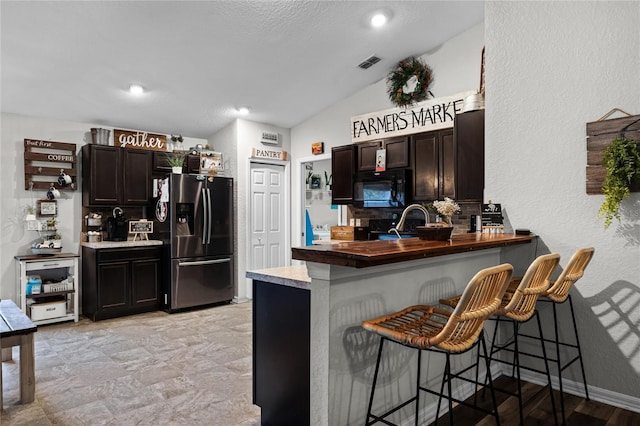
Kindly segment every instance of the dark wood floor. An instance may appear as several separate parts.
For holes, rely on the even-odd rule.
[[[568,394],[565,394],[565,403],[566,425],[585,426],[624,425],[635,426],[640,425],[640,413],[637,413]],[[524,420],[526,425],[554,425],[553,413],[548,388],[543,390],[540,386],[523,381]],[[509,426],[519,424],[518,398],[501,392],[496,392],[496,396],[501,424]],[[454,425],[495,425],[495,417],[461,405],[454,408]],[[517,383],[515,379],[503,376],[494,381],[496,387],[513,392],[517,389]],[[483,397],[480,391],[477,396],[479,405],[488,409],[492,406],[490,394],[488,390]],[[559,424],[562,424],[559,401],[559,392],[554,391]],[[438,419],[437,425],[449,425],[448,413]],[[473,403],[473,396],[467,401]]]

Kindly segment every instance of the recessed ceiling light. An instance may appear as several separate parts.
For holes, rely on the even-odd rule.
[[[388,19],[386,15],[383,13],[377,13],[372,16],[370,21],[372,26],[375,27],[380,27],[385,25]]]
[[[241,115],[246,115],[250,112],[250,108],[246,106],[241,106],[243,107],[238,107],[237,110]]]
[[[138,95],[142,94],[144,92],[144,88],[140,85],[136,84],[131,84],[129,88],[129,91],[131,94]]]

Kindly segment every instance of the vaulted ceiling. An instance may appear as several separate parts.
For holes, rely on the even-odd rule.
[[[249,106],[251,110],[246,119],[288,128],[293,127],[340,100],[384,78],[399,60],[428,52],[452,37],[484,20],[484,1],[65,1],[4,1],[0,3],[1,27],[1,109],[5,112],[156,132],[205,138],[214,134],[238,116],[237,107]],[[369,23],[372,12],[384,10],[392,18],[383,28],[372,28]],[[380,57],[380,62],[364,71],[357,65],[372,55]],[[141,84],[147,91],[136,98],[127,91],[131,83]]]

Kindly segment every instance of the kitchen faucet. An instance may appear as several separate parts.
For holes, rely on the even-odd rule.
[[[399,231],[404,231],[405,220],[408,213],[413,210],[419,210],[423,212],[425,217],[425,226],[429,221],[429,214],[427,210],[423,205],[419,204],[412,204],[407,206],[403,212],[399,221],[396,226],[388,230],[388,234],[389,233],[395,232],[399,239],[400,237]]]

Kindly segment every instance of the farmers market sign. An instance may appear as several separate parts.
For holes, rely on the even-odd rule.
[[[425,132],[453,127],[455,115],[461,112],[464,98],[477,92],[473,91],[467,91],[451,96],[438,98],[418,103],[408,108],[394,108],[357,116],[351,118],[351,128],[352,142],[359,142],[377,139]]]

